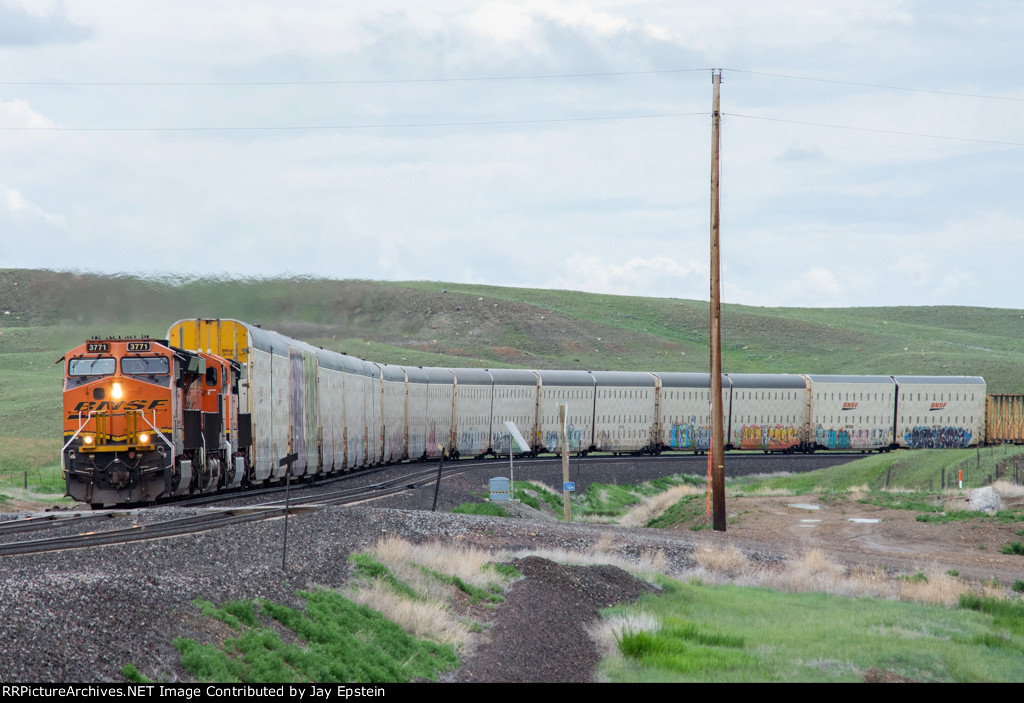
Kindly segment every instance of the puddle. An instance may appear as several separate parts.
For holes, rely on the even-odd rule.
[[[882,520],[874,518],[849,518],[848,521],[855,523],[878,523]]]
[[[797,503],[795,504],[789,504],[788,507],[810,510],[819,510],[821,509],[819,505],[810,504],[802,503]]]

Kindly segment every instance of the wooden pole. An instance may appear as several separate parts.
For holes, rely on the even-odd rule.
[[[561,431],[562,457],[563,491],[563,499],[564,519],[567,524],[571,521],[570,506],[570,492],[564,488],[569,481],[569,454],[566,427],[566,423],[567,405],[559,405],[559,415]]]
[[[710,339],[712,422],[712,443],[711,447],[713,510],[713,530],[726,532],[726,517],[724,475],[724,430],[723,426],[720,298],[720,263],[719,240],[720,220],[719,183],[720,105],[721,68],[712,72],[713,88],[711,185],[711,270],[710,293]]]

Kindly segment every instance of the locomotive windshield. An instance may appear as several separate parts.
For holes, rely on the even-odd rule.
[[[116,361],[113,357],[81,358],[70,359],[68,367],[68,376],[101,376],[112,375],[116,369]]]
[[[167,358],[162,356],[155,356],[151,357],[124,357],[121,361],[121,369],[123,374],[128,375],[152,375],[165,374],[169,373],[169,363]]]

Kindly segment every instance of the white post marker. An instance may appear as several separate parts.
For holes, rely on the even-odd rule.
[[[531,451],[529,445],[516,426],[513,421],[506,421],[505,425],[510,434],[510,444],[509,448],[510,464],[510,484],[509,491],[510,499],[514,499],[514,475],[513,458],[514,452],[513,443],[518,444],[522,452],[527,452]]]

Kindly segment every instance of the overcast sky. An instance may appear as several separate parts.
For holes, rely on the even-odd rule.
[[[0,267],[185,275],[296,275],[395,280],[423,279],[701,299],[708,299],[712,67],[722,67],[722,250],[724,302],[771,306],[966,305],[1024,308],[1024,2],[1008,1],[793,0],[424,2],[84,1],[0,0]]]

